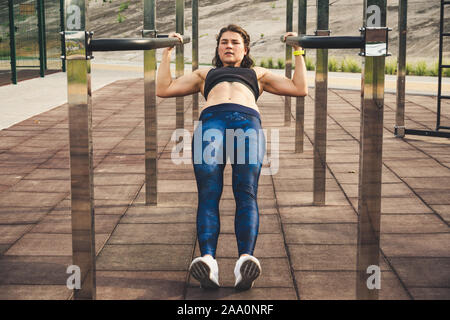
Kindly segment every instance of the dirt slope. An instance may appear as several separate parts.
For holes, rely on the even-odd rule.
[[[200,63],[211,63],[215,46],[215,36],[221,27],[233,22],[244,27],[249,33],[252,39],[251,54],[257,62],[262,58],[284,58],[284,46],[279,40],[280,35],[285,32],[286,0],[201,0],[199,9]],[[140,37],[143,18],[142,0],[90,0],[89,19],[96,38],[105,37]],[[439,35],[439,0],[428,1],[413,0],[408,2],[408,44],[407,55],[409,61],[423,59],[430,61],[436,60],[438,56]],[[330,0],[330,29],[333,35],[359,35],[358,29],[362,26],[363,0]],[[175,0],[157,0],[157,29],[162,33],[166,33],[175,29]],[[388,24],[393,30],[390,34],[389,50],[395,58],[397,53],[398,31],[397,27],[398,15],[398,1],[388,0]],[[315,1],[310,1],[308,6],[307,33],[312,35],[316,27],[316,18]],[[192,8],[190,0],[185,0],[185,35],[191,35]],[[339,58],[345,56],[352,56],[357,59],[357,52],[353,50],[344,51],[332,50],[329,55]],[[294,31],[297,31],[297,1],[294,0]],[[191,45],[187,45],[185,51],[186,59],[190,62],[191,52]],[[446,19],[448,30],[450,30],[450,19]],[[128,2],[128,8],[123,10],[123,6]],[[313,55],[312,49],[309,54]]]

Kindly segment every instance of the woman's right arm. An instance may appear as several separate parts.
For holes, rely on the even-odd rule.
[[[174,47],[164,48],[162,55],[162,59],[157,73],[156,90],[156,95],[159,97],[165,98],[189,95],[200,91],[203,80],[198,69],[191,73],[182,76],[176,79],[172,79],[170,68],[170,60],[172,51]],[[168,37],[178,37],[182,41],[181,35],[174,33],[170,33]]]

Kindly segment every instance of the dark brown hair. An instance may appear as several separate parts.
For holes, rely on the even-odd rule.
[[[222,37],[223,33],[229,31],[239,33],[243,39],[244,46],[247,50],[247,54],[244,57],[241,63],[240,67],[246,68],[250,68],[254,66],[254,62],[250,56],[250,37],[246,31],[241,27],[234,24],[231,24],[226,27],[222,28],[217,36],[216,35],[217,44],[215,52],[215,56],[212,61],[213,65],[218,68],[224,66],[220,58],[218,53],[218,49],[221,37]]]

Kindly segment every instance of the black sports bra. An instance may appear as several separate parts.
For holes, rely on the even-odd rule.
[[[236,67],[223,67],[219,68],[214,68],[209,71],[205,79],[204,94],[206,100],[209,93],[215,85],[219,83],[224,81],[239,82],[247,86],[253,93],[255,97],[255,102],[259,96],[259,88],[256,73],[253,69],[248,68]]]

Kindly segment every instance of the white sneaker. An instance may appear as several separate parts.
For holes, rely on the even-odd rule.
[[[258,277],[261,273],[261,267],[258,259],[250,255],[240,257],[237,261],[234,271],[235,277],[236,277],[235,288],[239,290],[247,290],[252,288],[254,282]]]
[[[193,260],[191,264],[189,269],[192,276],[200,282],[202,288],[211,289],[220,288],[219,282],[218,267],[217,261],[211,256],[209,255],[205,257],[199,257]]]

